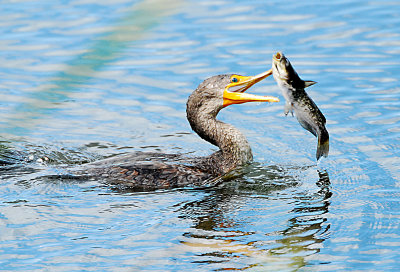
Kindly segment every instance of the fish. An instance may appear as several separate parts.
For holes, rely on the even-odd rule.
[[[301,79],[288,59],[284,55],[282,52],[277,52],[272,59],[272,70],[273,76],[278,85],[281,90],[286,102],[284,110],[286,116],[290,111],[293,117],[293,112],[302,127],[313,134],[318,140],[316,155],[317,161],[323,156],[327,158],[329,151],[329,134],[325,126],[326,122],[326,119],[316,104],[305,91],[304,89],[317,83],[314,81],[305,81]]]

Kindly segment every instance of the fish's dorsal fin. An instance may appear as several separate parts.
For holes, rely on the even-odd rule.
[[[305,87],[303,88],[306,88],[313,85],[317,83],[318,82],[312,81],[304,81]]]

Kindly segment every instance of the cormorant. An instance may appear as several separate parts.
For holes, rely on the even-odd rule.
[[[244,93],[248,88],[272,74],[272,69],[255,76],[244,76],[233,74],[217,75],[204,80],[189,97],[187,103],[187,118],[192,128],[200,137],[214,145],[218,146],[220,150],[208,156],[199,158],[188,158],[181,155],[141,152],[118,156],[84,165],[80,172],[97,179],[101,179],[106,183],[139,190],[152,190],[164,188],[189,187],[200,187],[210,185],[219,177],[252,160],[252,151],[246,138],[238,129],[231,125],[220,121],[215,118],[221,109],[233,104],[240,104],[248,102],[279,102],[278,98],[271,96],[261,96]]]

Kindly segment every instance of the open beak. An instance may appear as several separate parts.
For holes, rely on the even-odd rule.
[[[231,78],[232,82],[226,86],[223,95],[223,106],[225,107],[234,104],[240,104],[248,102],[279,102],[279,99],[277,97],[269,96],[262,96],[244,93],[246,90],[256,83],[264,79],[272,74],[272,69],[255,76],[245,76],[233,75]]]

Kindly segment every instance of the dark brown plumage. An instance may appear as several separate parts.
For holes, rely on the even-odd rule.
[[[213,185],[217,182],[217,178],[235,168],[252,160],[252,154],[250,146],[245,136],[232,125],[216,120],[217,115],[221,109],[231,104],[238,104],[253,101],[279,101],[276,97],[258,96],[243,93],[250,86],[270,75],[270,71],[254,77],[245,77],[237,75],[222,75],[211,77],[202,82],[187,100],[187,118],[193,130],[203,139],[219,147],[220,150],[208,156],[200,158],[187,158],[181,155],[138,152],[83,165],[83,169],[79,170],[80,174],[98,179],[100,178],[106,183],[139,190],[152,190],[164,188],[187,187],[195,187]],[[230,88],[235,89],[230,92]]]

